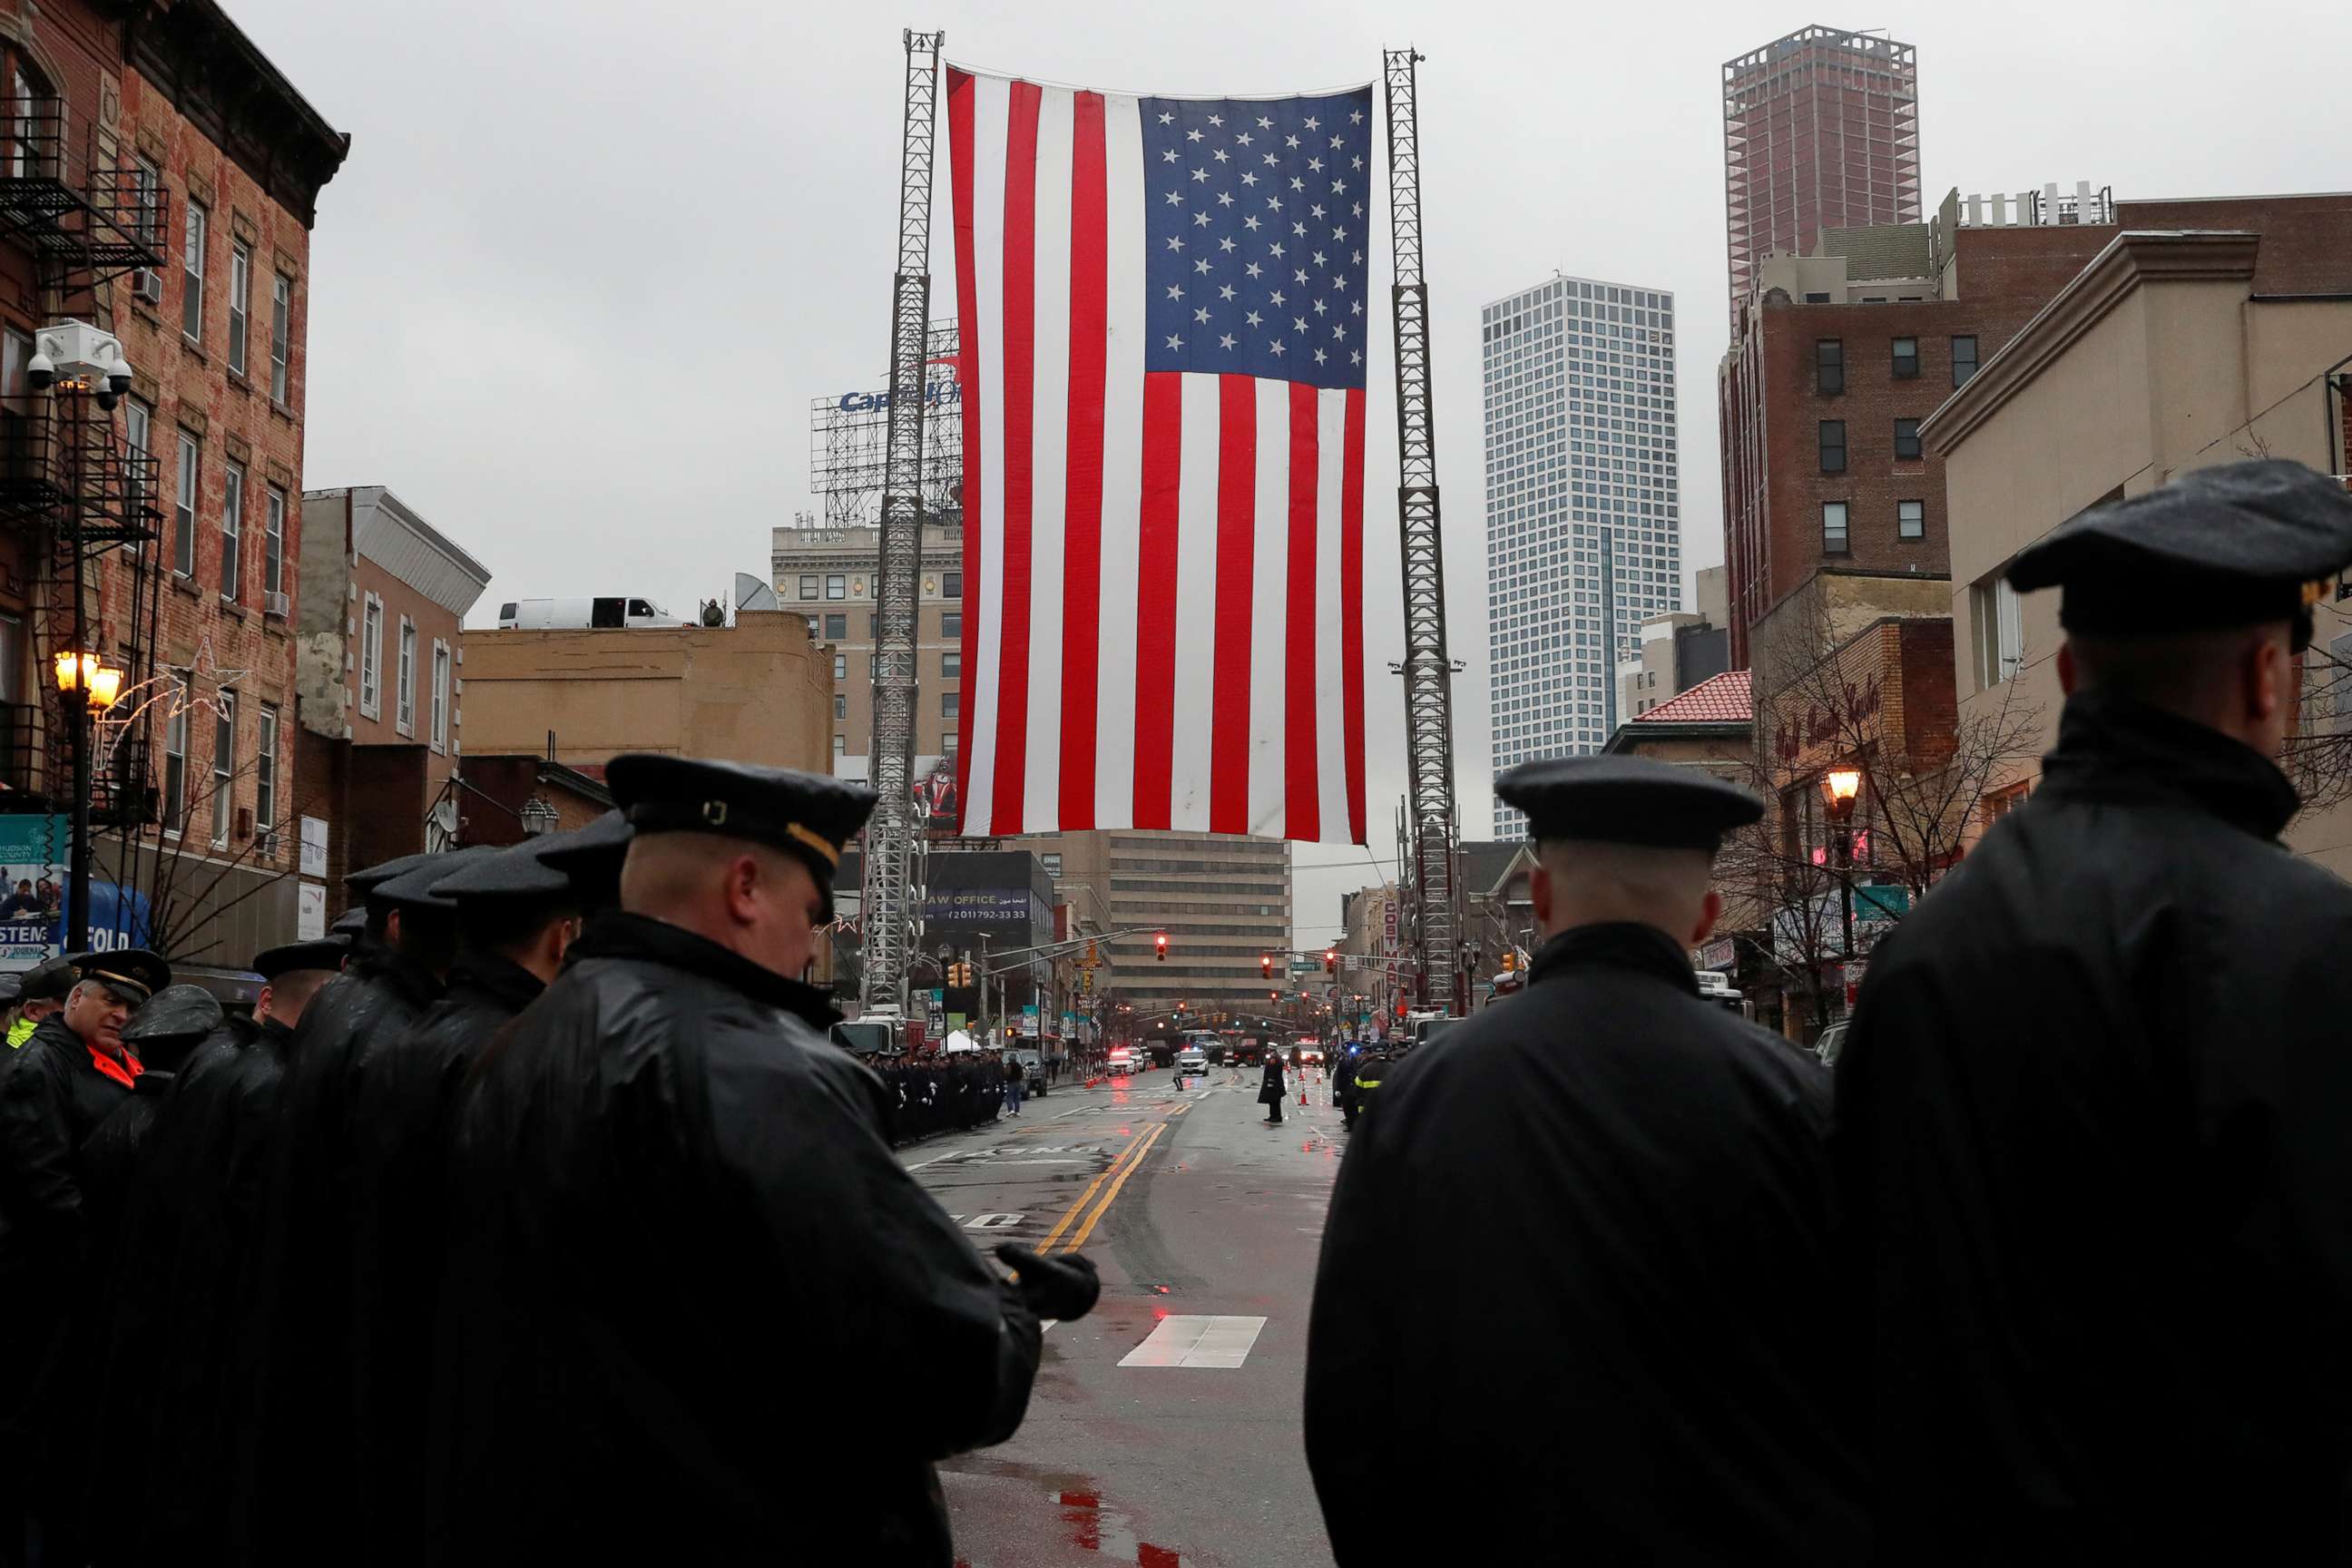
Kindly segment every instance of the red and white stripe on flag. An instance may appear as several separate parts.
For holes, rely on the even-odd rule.
[[[948,89],[963,430],[964,604],[958,780],[961,833],[996,835],[1117,827],[1186,829],[1333,843],[1365,844],[1362,565],[1365,391],[1269,376],[1148,368],[1143,100],[949,69]]]

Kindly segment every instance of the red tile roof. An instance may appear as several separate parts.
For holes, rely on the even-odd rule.
[[[1633,724],[1671,723],[1749,723],[1753,716],[1748,670],[1737,670],[1717,675],[1628,721]]]

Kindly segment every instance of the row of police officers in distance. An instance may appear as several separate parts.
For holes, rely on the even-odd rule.
[[[1022,1071],[1019,1062],[1008,1064],[996,1052],[909,1058],[872,1057],[866,1059],[882,1081],[891,1107],[890,1130],[894,1142],[909,1142],[942,1131],[972,1127],[995,1119],[1006,1108],[1011,1075]]]
[[[410,858],[350,878],[362,914],[347,938],[272,950],[255,963],[267,983],[251,1019],[228,1018],[144,951],[84,955],[26,987],[63,993],[0,1068],[0,1310],[15,1365],[6,1384],[6,1561],[37,1565],[772,1562],[798,1544],[828,1562],[944,1563],[949,1532],[932,1460],[1009,1436],[1024,1415],[1045,1320],[1084,1316],[1097,1293],[1091,1264],[1006,1245],[986,1261],[891,1153],[896,1095],[824,1035],[837,1016],[805,983],[842,845],[871,809],[870,791],[817,776],[674,757],[624,755],[606,771],[619,809],[590,828],[513,846]]]

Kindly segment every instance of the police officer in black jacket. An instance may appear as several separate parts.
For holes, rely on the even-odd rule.
[[[453,1295],[439,1343],[429,1563],[829,1561],[946,1566],[953,1556],[933,1460],[1007,1436],[1020,1422],[1040,1353],[1039,1317],[1083,1314],[1097,1289],[1090,1266],[1012,1249],[1015,1281],[991,1268],[891,1153],[880,1080],[824,1036],[836,1016],[801,975],[814,954],[841,847],[872,809],[872,791],[815,774],[634,753],[614,759],[605,778],[636,830],[623,875],[623,908],[582,937],[563,974],[494,1041],[480,1061],[460,1120],[451,1186]]]
[[[423,1533],[420,1500],[427,1467],[433,1331],[443,1282],[446,1217],[443,1188],[462,1083],[493,1035],[539,995],[560,971],[585,906],[610,902],[617,893],[618,856],[583,858],[583,876],[608,878],[612,888],[583,891],[548,858],[574,849],[578,834],[533,838],[453,869],[432,885],[429,895],[456,907],[459,944],[444,994],[404,1034],[377,1036],[366,1047],[350,1088],[356,1159],[351,1372],[358,1448],[352,1482],[359,1514],[353,1562],[405,1566],[415,1562]]]
[[[94,1233],[88,1155],[100,1126],[129,1102],[143,1064],[121,1037],[131,1011],[170,983],[170,969],[152,952],[126,950],[78,956],[76,979],[60,1010],[43,1018],[21,1048],[0,1065],[0,1312],[10,1364],[0,1436],[16,1506],[37,1517],[47,1549],[59,1562],[81,1561],[86,1525],[79,1503],[91,1456],[86,1453],[84,1413],[99,1388],[104,1366],[88,1349],[79,1331],[103,1296],[107,1239]]]
[[[1830,1243],[1827,1078],[1772,1036],[1701,1000],[1688,956],[1722,910],[1710,866],[1721,833],[1761,816],[1757,799],[1699,771],[1635,758],[1599,757],[1528,763],[1497,780],[1496,795],[1527,813],[1540,855],[1529,889],[1543,942],[1528,991],[1461,1023],[1446,1040],[1393,1065],[1348,1146],[1328,1219],[1309,1323],[1307,1449],[1339,1563],[1851,1564],[1863,1553],[1860,1487],[1835,1415],[1830,1358],[1844,1321],[1825,1270]],[[1393,1454],[1411,1455],[1412,1486],[1373,1488]]]
[[[236,1549],[247,1561],[270,1568],[291,1562],[312,1562],[331,1541],[340,1554],[352,1515],[356,1435],[350,1405],[357,1131],[350,1119],[353,1079],[371,1042],[404,1033],[441,994],[457,942],[454,906],[430,890],[443,876],[495,847],[404,858],[346,879],[368,906],[368,929],[344,972],[319,993],[301,1016],[270,1137],[262,1231],[255,1259],[249,1332],[240,1369],[251,1378],[240,1455]]]
[[[264,1148],[298,1023],[310,1000],[341,970],[348,943],[325,940],[281,945],[257,955],[250,967],[263,978],[252,1016],[228,1014],[184,1061],[142,1148],[126,1209],[109,1325],[112,1347],[98,1427],[105,1452],[172,1457],[144,1467],[136,1489],[114,1491],[93,1511],[100,1563],[170,1562],[191,1568],[225,1562],[226,1485],[246,1407],[231,1394],[238,1329],[250,1307],[245,1289],[257,1221]]]
[[[2294,724],[2314,605],[2352,559],[2352,502],[2342,484],[2287,461],[2264,459],[2209,468],[2076,518],[2018,555],[2008,579],[2021,593],[2061,586],[2056,673],[2068,694],[2039,784],[1878,948],[1838,1068],[1838,1162],[1857,1279],[1848,1318],[1868,1352],[1882,1560],[1901,1564],[2352,1561],[2347,1482],[2352,1432],[2352,888],[2277,841],[2299,800],[2274,760]]]

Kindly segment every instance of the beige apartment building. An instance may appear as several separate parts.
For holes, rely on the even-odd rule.
[[[1958,698],[1962,721],[2010,698],[2036,706],[2053,740],[2062,702],[2053,657],[2061,640],[2055,592],[2020,598],[2000,580],[2010,561],[2026,545],[2100,500],[2147,492],[2186,469],[2263,455],[2297,459],[2328,474],[2346,474],[2352,431],[2352,195],[2331,195],[2133,205],[2124,231],[1924,425],[1921,436],[1947,456]],[[2324,742],[2352,727],[2345,669],[2352,661],[2351,590],[2321,605],[2307,674],[2304,742]],[[2286,832],[2288,845],[2344,874],[2352,874],[2352,805],[2307,810]],[[1988,821],[2031,790],[2039,764],[2021,763],[1987,803]]]
[[[808,519],[772,529],[772,580],[782,609],[805,621],[810,639],[826,650],[833,689],[830,720],[830,770],[841,777],[869,778],[877,613],[878,526],[825,525]],[[927,777],[940,758],[955,752],[959,737],[963,595],[962,531],[960,521],[924,525],[917,626],[916,778]]]
[[[604,763],[619,752],[644,751],[714,757],[821,772],[827,768],[834,683],[829,664],[797,616],[742,611],[735,626],[475,631],[467,646],[467,751],[483,755],[541,756],[599,775]]]

